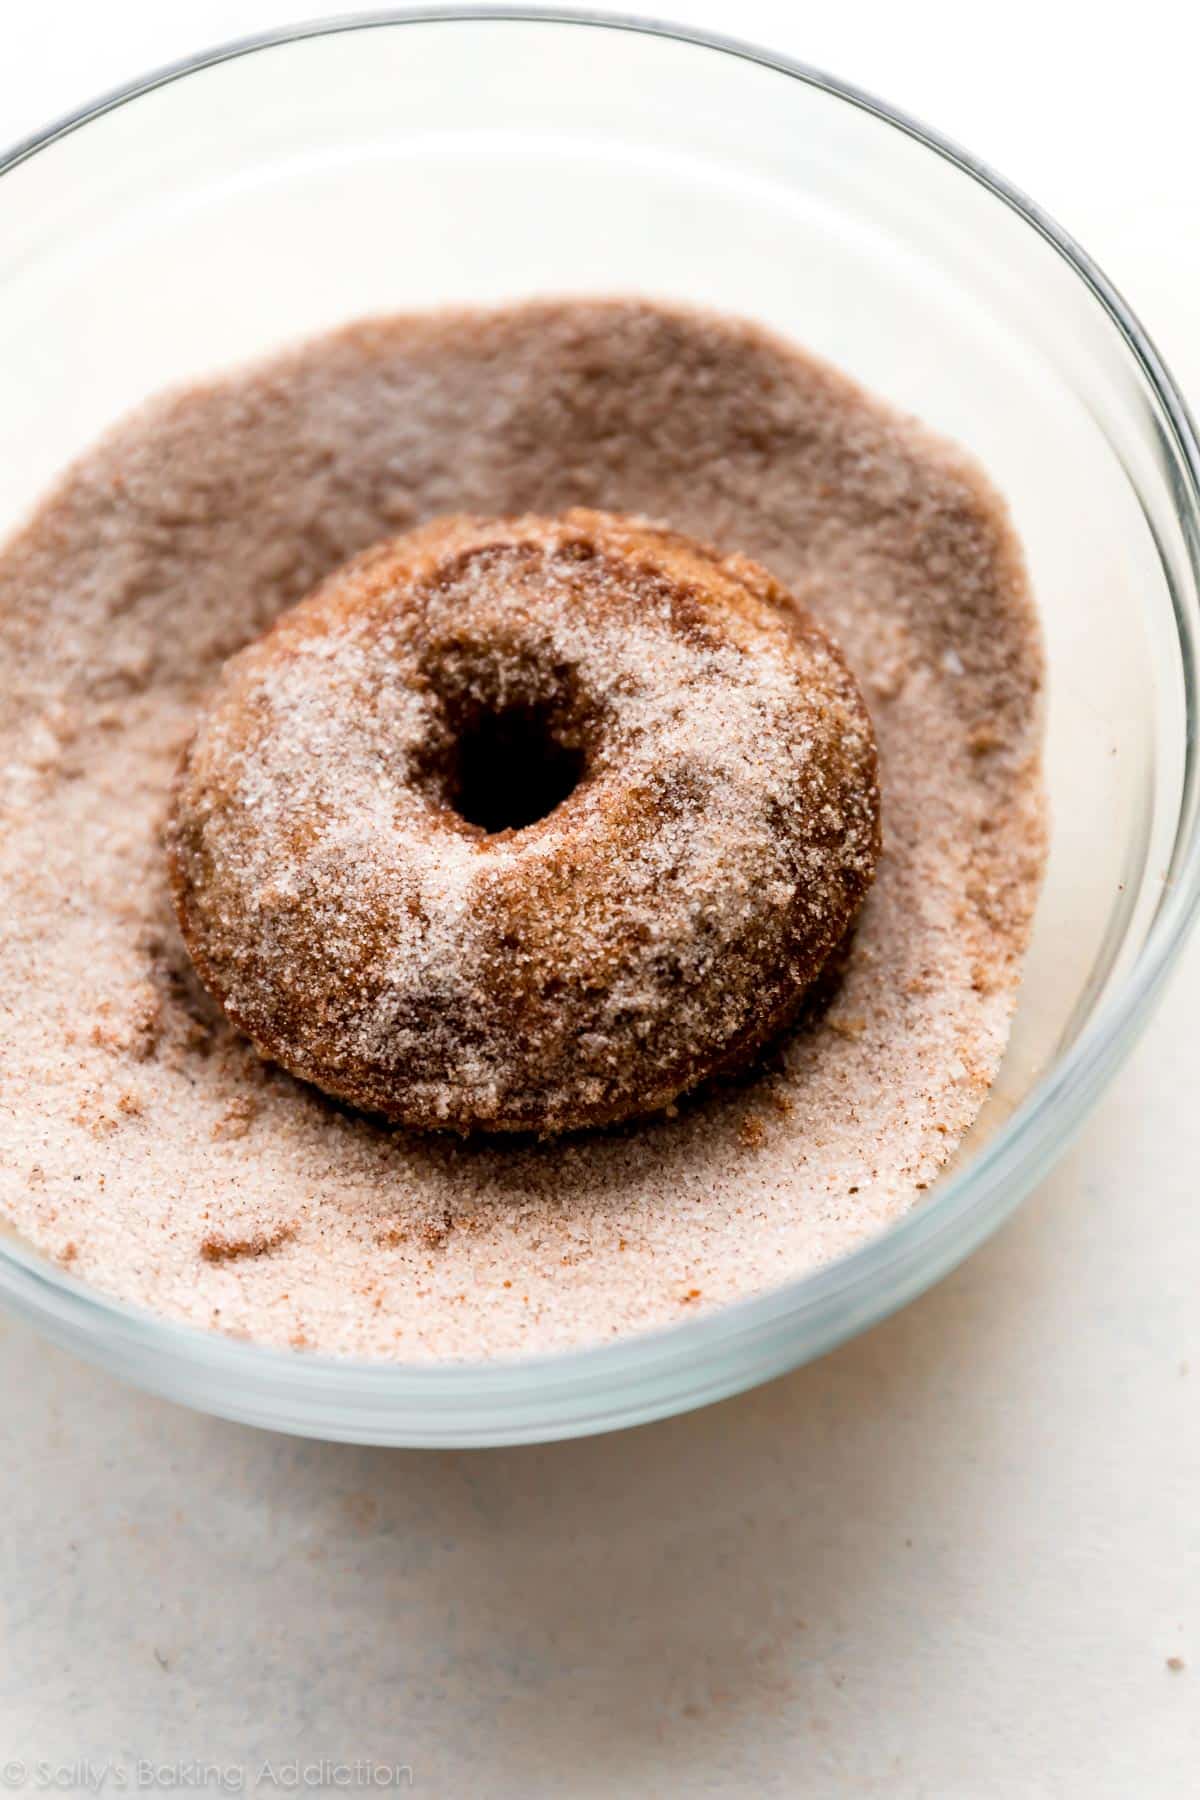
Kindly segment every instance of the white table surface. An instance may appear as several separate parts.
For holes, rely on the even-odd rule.
[[[381,1452],[293,1441],[207,1420],[128,1391],[40,1343],[23,1325],[0,1323],[0,1776],[19,1791],[82,1790],[113,1762],[104,1791],[160,1791],[210,1763],[207,1792],[286,1784],[289,1760],[410,1764],[415,1792],[452,1796],[896,1795],[897,1800],[1171,1800],[1200,1793],[1200,1213],[1197,1191],[1200,945],[1194,946],[1157,1021],[1072,1153],[1005,1231],[922,1302],[825,1360],[744,1398],[639,1432],[567,1445],[477,1453]],[[1146,0],[1122,23],[1087,5],[1018,0],[995,12],[929,0],[815,8],[779,0],[677,1],[663,12],[772,43],[878,91],[957,137],[1031,191],[1096,254],[1148,323],[1187,389],[1200,397],[1200,226],[1193,98],[1199,34],[1175,0]],[[74,0],[5,17],[0,72],[0,142],[11,141],[107,87],[192,48],[286,20],[294,6],[259,0]]]

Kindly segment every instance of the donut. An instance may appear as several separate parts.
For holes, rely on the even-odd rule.
[[[366,551],[227,662],[178,765],[166,831],[168,871],[179,928],[202,983],[263,1056],[343,1102],[409,1128],[551,1135],[652,1114],[713,1075],[739,1070],[790,1021],[845,942],[873,878],[880,840],[876,747],[865,703],[838,649],[762,567],[650,523],[577,508],[557,517],[445,518]]]

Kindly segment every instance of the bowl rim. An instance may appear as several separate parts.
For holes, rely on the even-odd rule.
[[[865,1244],[818,1270],[676,1324],[574,1349],[469,1362],[422,1363],[342,1358],[257,1344],[159,1315],[91,1288],[15,1241],[0,1240],[0,1296],[60,1342],[139,1383],[206,1409],[282,1429],[397,1443],[525,1442],[601,1429],[688,1409],[783,1372],[874,1324],[948,1272],[1000,1224],[1062,1151],[1145,1023],[1200,907],[1200,609],[1169,580],[1186,717],[1183,779],[1165,888],[1133,965],[1094,1010],[1075,1042],[1046,1071],[969,1167],[940,1179],[927,1200]],[[1177,384],[1133,311],[1081,246],[1029,197],[963,148],[888,103],[811,65],[723,34],[631,15],[549,6],[445,4],[319,18],[236,39],[166,64],[77,108],[0,155],[0,178],[69,134],[149,92],[224,62],[310,39],[410,25],[523,24],[614,31],[666,40],[757,64],[874,116],[955,167],[1011,209],[1060,256],[1107,314],[1158,404],[1180,469],[1174,506],[1196,585],[1200,592],[1200,441]],[[174,1365],[252,1383],[257,1400],[191,1392],[165,1366]],[[480,1409],[475,1423],[424,1434],[413,1414],[458,1401]],[[521,1422],[506,1423],[498,1414],[520,1396],[534,1397]],[[331,1410],[349,1403],[368,1408],[356,1429]],[[808,1321],[808,1342],[798,1343],[800,1320]],[[389,1422],[389,1402],[406,1417]],[[737,1368],[722,1358],[745,1351]],[[272,1404],[286,1396],[294,1412]]]

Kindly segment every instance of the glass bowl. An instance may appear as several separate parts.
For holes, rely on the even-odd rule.
[[[754,317],[814,350],[975,453],[1010,501],[1040,599],[1050,668],[1046,764],[1053,825],[1049,866],[1009,1054],[978,1124],[954,1165],[914,1212],[864,1248],[806,1278],[667,1330],[554,1357],[426,1367],[330,1360],[261,1348],[160,1320],[88,1290],[11,1239],[0,1249],[0,1294],[55,1340],[133,1382],[201,1408],[266,1427],[381,1444],[464,1445],[547,1439],[632,1424],[727,1396],[821,1353],[920,1293],[987,1236],[1057,1157],[1143,1024],[1195,910],[1198,885],[1196,726],[1200,458],[1184,403],[1138,323],[1084,254],[1030,202],[934,134],[848,86],[755,49],[627,20],[447,9],[310,26],[217,51],[138,83],[18,148],[0,169],[0,531],[7,531],[70,458],[144,396],[361,314],[546,293],[646,293]]]

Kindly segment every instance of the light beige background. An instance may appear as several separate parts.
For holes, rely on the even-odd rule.
[[[21,1758],[33,1792],[37,1763],[119,1762],[133,1788],[139,1759],[215,1762],[252,1780],[263,1760],[365,1757],[413,1765],[414,1792],[451,1796],[896,1796],[898,1800],[1180,1800],[1200,1792],[1200,1282],[1198,945],[1149,1036],[1073,1153],[1003,1234],[925,1300],[832,1357],[748,1397],[641,1432],[564,1446],[471,1454],[385,1453],[293,1442],[198,1418],[128,1392],[44,1346],[21,1326],[0,1324],[0,1765]],[[922,0],[839,9],[675,0],[670,14],[772,42],[881,92],[965,141],[1031,190],[1098,255],[1150,324],[1195,399],[1200,398],[1200,221],[1191,99],[1199,46],[1168,0],[1150,0],[1119,28],[1090,6],[1016,1],[984,26],[977,9]],[[111,0],[102,8],[76,1],[8,21],[0,77],[0,142],[166,57],[287,18],[294,6],[263,0]]]

